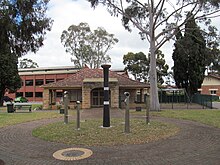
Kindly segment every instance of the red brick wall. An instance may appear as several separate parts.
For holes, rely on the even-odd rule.
[[[202,86],[201,89],[202,89],[201,94],[206,94],[210,95],[211,93],[209,92],[212,92],[208,89],[219,89],[216,91],[216,95],[219,96],[220,96],[220,85],[209,85],[207,86]]]
[[[36,97],[35,98],[35,93],[38,92],[42,92],[43,94],[43,88],[42,88],[39,86],[35,86],[35,80],[38,79],[42,79],[44,80],[44,84],[46,84],[46,79],[54,79],[54,83],[55,82],[60,79],[64,79],[72,75],[74,73],[66,73],[64,74],[50,74],[34,75],[26,75],[20,76],[23,82],[23,86],[16,92],[23,92],[23,96],[25,97],[25,92],[33,92],[33,97],[28,97],[26,98],[30,101],[42,102],[43,101],[42,99],[44,98]],[[33,86],[25,86],[25,80],[33,80]],[[4,94],[14,99],[16,96],[16,94],[14,93],[8,93]]]

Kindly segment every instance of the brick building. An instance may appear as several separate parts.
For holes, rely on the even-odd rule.
[[[77,72],[80,69],[75,68],[72,66],[66,66],[64,67],[55,67],[37,68],[19,69],[19,74],[22,80],[22,87],[15,93],[11,93],[5,92],[7,93],[5,94],[14,99],[16,97],[21,96],[26,97],[29,101],[38,102],[42,102],[43,100],[43,89],[41,86],[52,82],[56,82],[60,80],[62,80]],[[62,91],[57,91],[57,98],[55,99],[59,100],[62,96]]]
[[[43,95],[43,108],[48,109],[53,108],[50,106],[56,105],[57,91],[68,91],[68,96],[70,101],[70,105],[74,105],[78,101],[82,101],[82,108],[99,107],[103,105],[103,99],[104,95],[103,86],[103,69],[92,69],[85,67],[74,74],[62,80],[55,82],[43,85],[44,90]],[[144,94],[148,93],[149,84],[139,82],[131,79],[126,75],[113,71],[109,71],[109,78],[110,100],[110,107],[115,108],[120,107],[120,103],[124,100],[124,92],[130,92],[130,102],[135,103],[138,93],[141,103],[144,98]]]
[[[216,74],[210,74],[206,76],[203,81],[201,88],[197,90],[202,94],[213,95],[220,96],[220,76]]]

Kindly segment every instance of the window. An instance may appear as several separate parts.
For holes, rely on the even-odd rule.
[[[25,80],[25,86],[33,86],[33,80]]]
[[[18,97],[23,96],[23,92],[16,92],[16,97]]]
[[[54,82],[54,79],[46,79],[46,84]]]
[[[59,99],[59,97],[63,97],[63,92],[56,92],[56,95]]]
[[[64,79],[56,79],[56,81],[59,81]]]
[[[25,92],[25,97],[33,97],[33,92]]]
[[[215,90],[210,90],[210,94],[212,95],[216,95],[217,91]]]
[[[39,86],[44,84],[44,80],[42,79],[36,79],[35,82],[35,86]]]
[[[43,97],[43,93],[41,92],[35,92],[35,97],[42,98]]]

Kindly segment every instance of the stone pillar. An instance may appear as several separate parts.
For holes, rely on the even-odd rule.
[[[49,109],[50,98],[50,94],[49,89],[45,89],[44,87],[43,96],[43,109]]]
[[[114,108],[119,108],[119,86],[116,84],[117,85],[112,88],[111,89],[111,107]]]
[[[89,87],[83,86],[82,89],[82,108],[85,109],[91,108],[91,89]]]

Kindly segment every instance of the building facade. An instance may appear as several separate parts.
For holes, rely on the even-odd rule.
[[[203,81],[201,88],[197,90],[202,94],[213,95],[220,96],[220,76],[216,74],[210,74],[206,76]]]
[[[56,105],[57,91],[68,91],[68,96],[70,103],[69,105],[75,105],[76,101],[80,101],[83,109],[103,106],[104,95],[103,84],[103,69],[92,69],[85,67],[74,74],[62,80],[55,82],[43,85],[44,90],[43,95],[43,109],[51,109],[53,105]],[[131,106],[136,106],[134,105],[137,101],[137,94],[141,103],[144,98],[144,94],[148,93],[149,88],[149,84],[138,82],[140,81],[135,81],[131,79],[126,75],[120,74],[113,71],[109,71],[109,81],[110,107],[117,108],[121,107],[121,103],[124,102],[125,97],[124,92],[130,92],[130,100]]]
[[[26,97],[29,101],[38,102],[42,102],[43,100],[43,88],[40,86],[50,83],[59,81],[64,79],[77,72],[80,69],[75,68],[72,66],[67,66],[63,67],[55,67],[37,68],[19,69],[19,74],[22,81],[21,87],[16,93],[12,93],[6,92],[6,95],[14,99],[15,98],[21,96]],[[57,98],[55,99],[59,100],[62,96],[62,91],[57,91]]]

